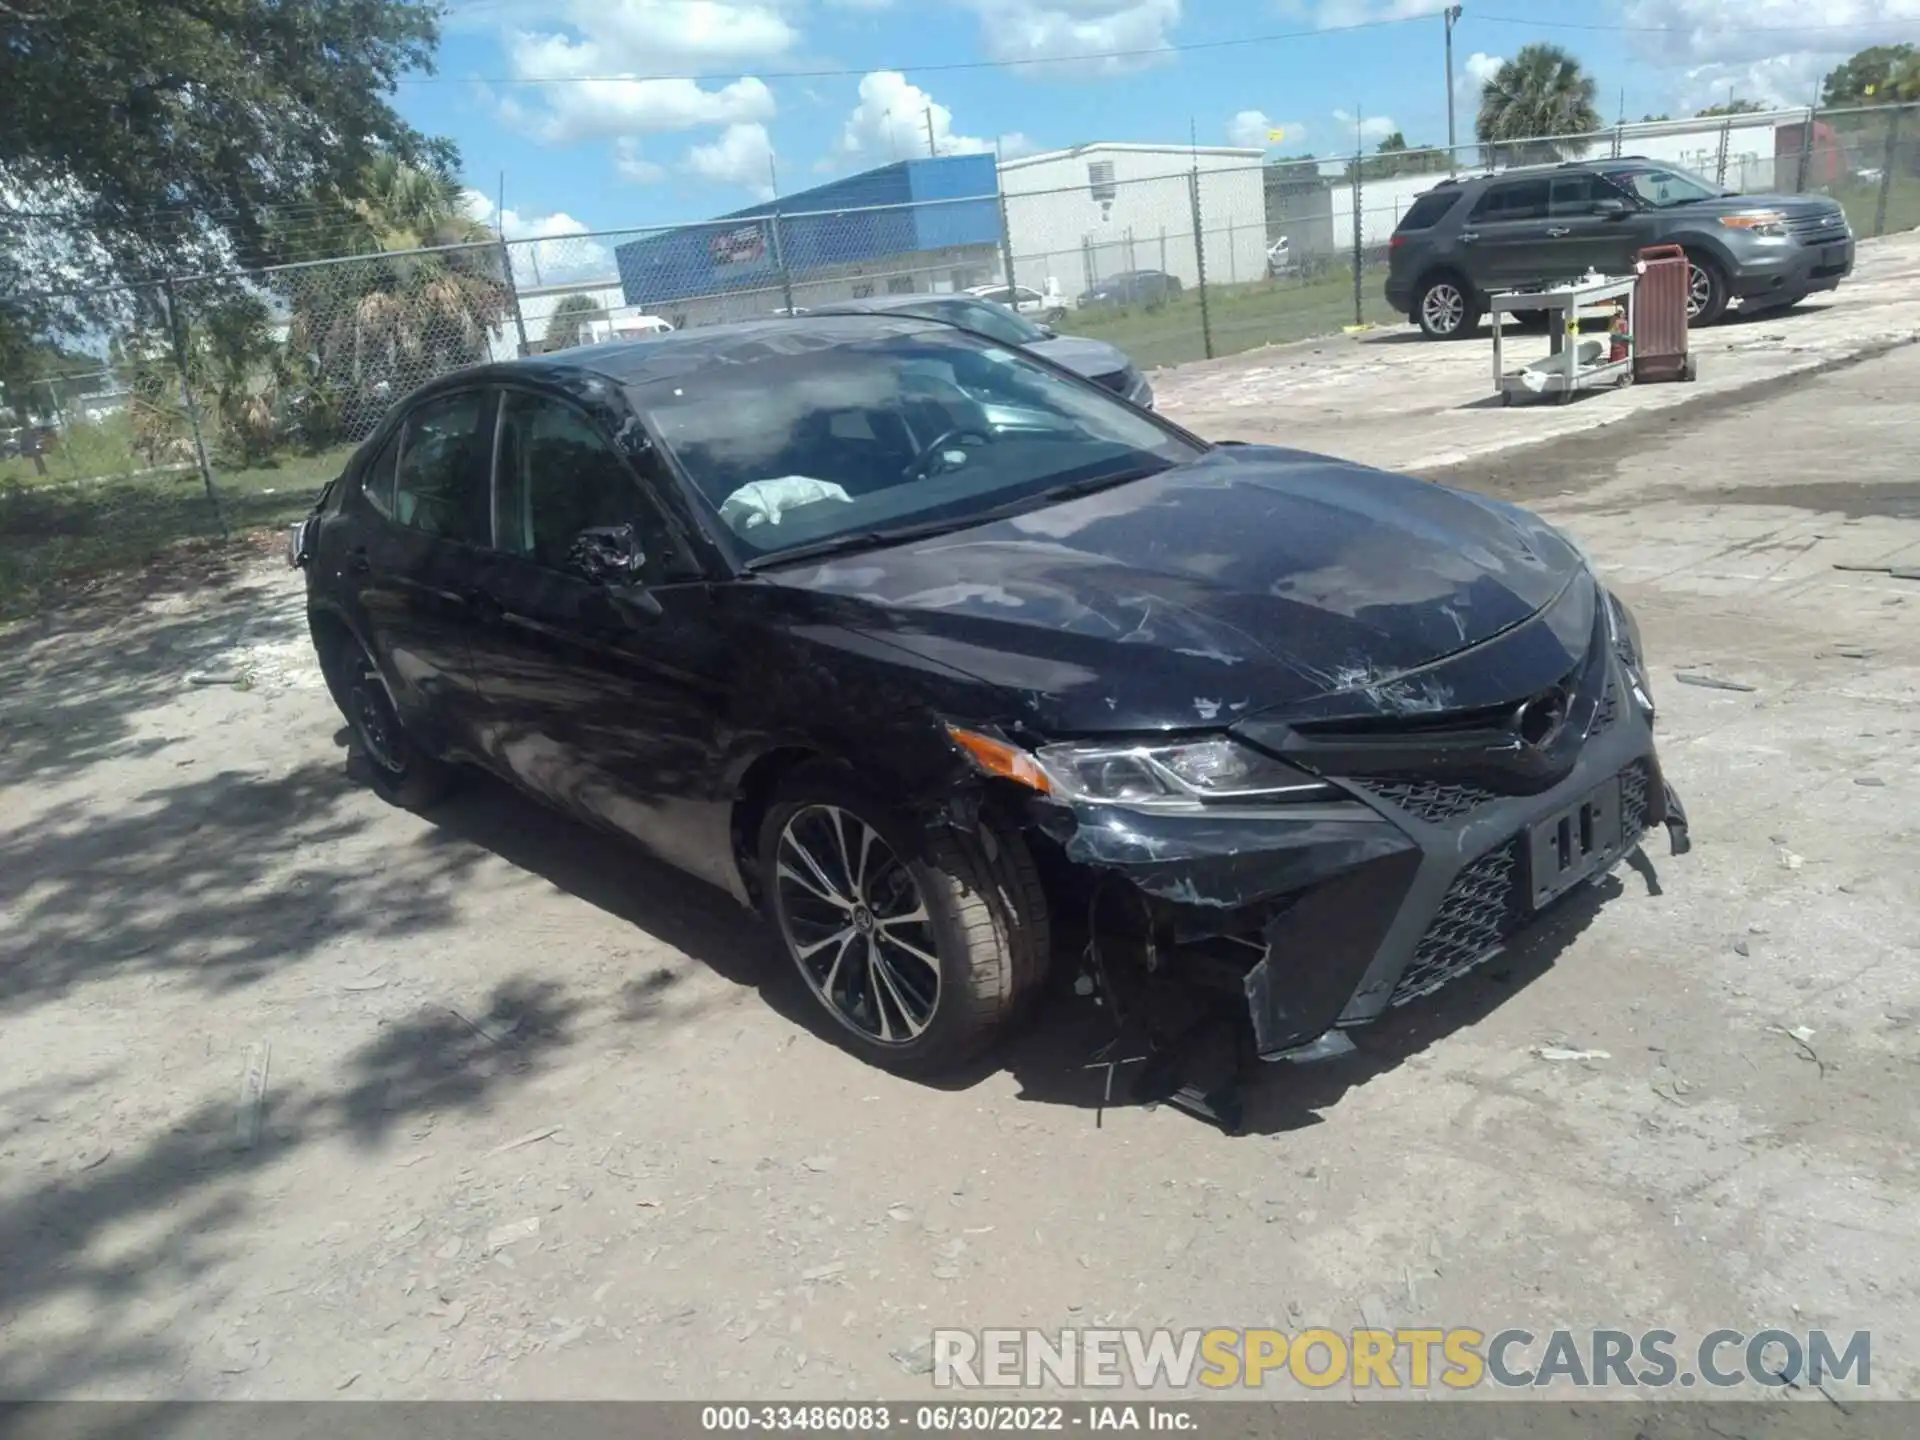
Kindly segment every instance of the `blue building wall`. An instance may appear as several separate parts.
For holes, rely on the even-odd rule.
[[[779,281],[782,259],[791,278],[804,281],[809,272],[960,246],[1000,244],[996,165],[991,155],[966,155],[898,162],[705,222],[617,246],[615,256],[626,305],[653,306],[674,300],[765,287]]]

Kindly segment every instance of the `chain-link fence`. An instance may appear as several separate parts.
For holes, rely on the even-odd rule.
[[[1414,199],[1451,175],[1554,161],[1635,156],[1687,169],[1732,190],[1832,196],[1862,238],[1920,226],[1920,105],[1653,122],[1524,143],[1264,162],[1247,151],[1096,145],[1003,163],[994,192],[853,208],[809,209],[805,194],[704,223],[517,241],[500,240],[162,281],[90,296],[92,312],[115,317],[81,337],[49,337],[35,369],[0,379],[0,487],[124,477],[175,477],[217,496],[226,477],[244,491],[321,479],[403,393],[450,368],[604,340],[897,295],[970,291],[1008,301],[1040,324],[1109,341],[1149,369],[1396,319],[1384,295],[1390,240]]]

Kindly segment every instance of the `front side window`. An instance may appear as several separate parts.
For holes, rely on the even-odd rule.
[[[498,435],[493,529],[497,548],[556,570],[568,570],[571,551],[582,533],[592,528],[634,525],[648,560],[646,580],[653,584],[686,577],[690,569],[670,531],[624,459],[584,413],[558,399],[512,390],[503,396]]]
[[[367,502],[381,515],[391,519],[394,513],[394,480],[400,433],[396,431],[368,464],[360,479],[360,492]]]
[[[1593,176],[1584,173],[1555,178],[1551,183],[1549,211],[1551,217],[1562,218],[1591,215],[1595,200],[1601,197],[1602,184]]]
[[[1606,178],[1635,198],[1652,208],[1663,208],[1720,197],[1727,192],[1698,176],[1675,167],[1635,167],[1607,170]]]
[[[488,398],[477,389],[437,398],[418,407],[405,421],[394,478],[391,517],[400,523],[443,539],[482,546],[488,540],[488,447],[482,429]]]
[[[1128,405],[961,330],[930,326],[910,334],[813,334],[771,353],[634,387],[634,398],[692,483],[750,560],[826,543],[867,543],[898,526],[959,528],[988,513],[1041,507],[1057,487],[1099,487],[1153,474],[1198,457],[1205,448],[1163,429]]]

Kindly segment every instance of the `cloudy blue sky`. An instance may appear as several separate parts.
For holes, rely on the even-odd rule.
[[[1046,149],[1094,140],[1183,141],[1265,144],[1268,130],[1284,129],[1283,152],[1339,153],[1398,128],[1415,144],[1445,140],[1446,97],[1440,5],[1430,0],[449,0],[438,76],[403,83],[398,104],[417,126],[458,140],[478,210],[516,236],[555,236],[708,217],[762,197],[776,181],[781,194],[926,149],[928,117],[940,152]],[[1569,47],[1598,79],[1604,114],[1662,112],[1683,113],[1728,95],[1807,104],[1825,70],[1865,44],[1920,37],[1920,0],[1470,0],[1455,34],[1461,139],[1470,139],[1475,80],[1531,39]],[[494,214],[504,175],[505,216]]]

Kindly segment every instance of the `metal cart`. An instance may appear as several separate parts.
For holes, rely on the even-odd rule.
[[[1607,361],[1609,341],[1603,343],[1599,361],[1580,364],[1579,320],[1611,314],[1615,301],[1626,303],[1628,336],[1634,334],[1634,297],[1638,276],[1612,277],[1594,275],[1572,283],[1539,290],[1503,292],[1490,297],[1489,308],[1493,337],[1493,372],[1495,389],[1505,405],[1516,395],[1559,395],[1564,403],[1576,392],[1631,383],[1633,367],[1631,339],[1625,360]],[[1544,362],[1508,373],[1505,364],[1502,317],[1524,311],[1547,311],[1551,351]]]

